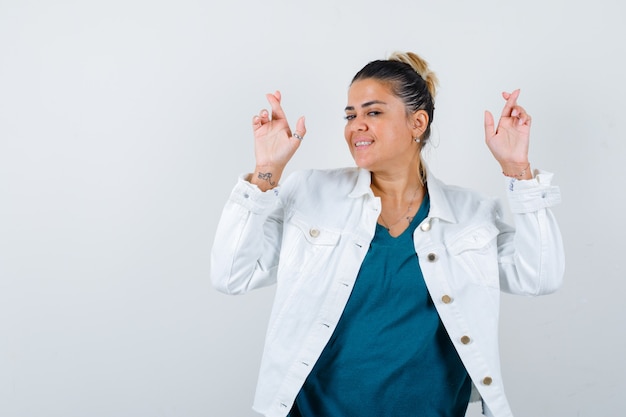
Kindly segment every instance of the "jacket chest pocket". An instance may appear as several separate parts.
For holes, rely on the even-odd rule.
[[[497,253],[497,238],[499,231],[495,225],[491,223],[485,223],[462,231],[449,239],[450,242],[446,245],[453,261],[464,272],[471,281],[480,285],[484,285],[495,288],[499,288],[499,275]]]
[[[338,231],[329,229],[313,223],[295,214],[285,223],[280,262],[280,268],[285,271],[296,272],[300,273],[312,270],[317,265],[321,268],[329,259],[339,243],[341,235]]]

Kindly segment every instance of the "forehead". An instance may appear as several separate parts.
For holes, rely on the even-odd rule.
[[[394,95],[388,83],[369,78],[367,79],[357,80],[351,85],[348,91],[348,105],[354,107],[359,107],[364,103],[376,101],[381,101],[390,105],[403,103]]]

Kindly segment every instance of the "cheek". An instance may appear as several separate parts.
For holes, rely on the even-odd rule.
[[[395,133],[397,137],[403,139],[401,140],[407,139],[412,140],[413,138],[413,132],[411,126],[407,124],[406,126],[402,126],[397,129]]]

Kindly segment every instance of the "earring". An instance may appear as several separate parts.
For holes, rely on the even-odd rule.
[[[417,143],[420,143],[421,141],[419,137],[419,136],[415,138],[414,137],[414,141]]]

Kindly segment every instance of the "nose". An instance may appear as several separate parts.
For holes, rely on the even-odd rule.
[[[350,121],[349,126],[351,130],[356,132],[356,131],[360,132],[368,130],[367,129],[367,125],[364,120],[363,118],[356,116]]]

